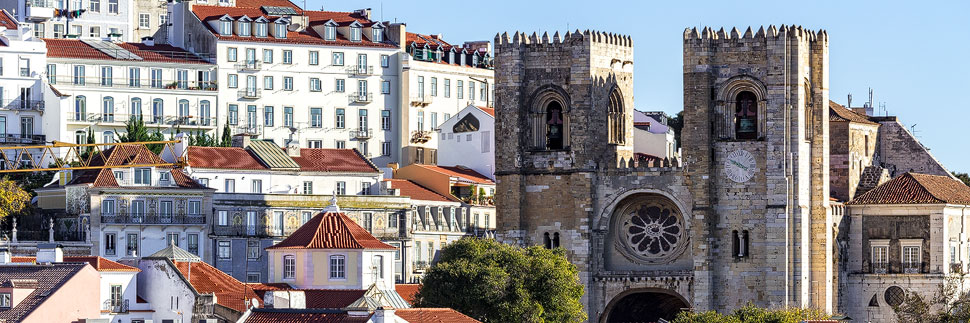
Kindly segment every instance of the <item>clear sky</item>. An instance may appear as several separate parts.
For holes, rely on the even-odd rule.
[[[362,8],[372,8],[372,18],[377,20],[406,22],[408,31],[429,34],[441,34],[447,42],[458,43],[469,40],[492,40],[496,33],[505,31],[544,32],[591,29],[631,35],[635,46],[635,105],[638,110],[662,110],[672,114],[682,110],[682,35],[685,28],[694,26],[737,27],[742,31],[750,25],[755,32],[758,26],[794,24],[815,30],[827,29],[830,40],[830,99],[845,105],[847,94],[853,94],[853,107],[868,101],[868,89],[873,88],[876,108],[884,103],[889,115],[897,115],[906,127],[915,126],[915,134],[950,171],[970,173],[970,100],[964,96],[970,92],[970,1],[736,1],[732,0],[710,1],[535,1],[531,0],[447,1],[412,1],[372,0],[334,1],[308,0],[305,7],[316,10],[349,11]]]

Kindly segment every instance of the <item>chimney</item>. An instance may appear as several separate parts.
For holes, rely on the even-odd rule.
[[[363,9],[359,9],[354,11],[354,14],[360,15],[369,20],[371,15],[371,8],[367,8]]]
[[[286,152],[289,157],[300,157],[301,155],[301,149],[299,145],[299,141],[292,140],[287,143],[287,144],[285,148]]]
[[[154,39],[155,38],[151,36],[147,36],[141,38],[143,44],[150,47],[155,45]]]
[[[241,134],[237,134],[232,137],[232,147],[246,148],[250,145],[252,135],[247,133],[239,133]]]
[[[388,27],[388,38],[396,43],[402,50],[406,50],[406,23],[387,23]]]
[[[0,249],[0,264],[7,264],[11,263],[11,255],[9,250],[5,248],[1,248],[3,249]]]
[[[58,263],[63,262],[63,251],[61,245],[52,243],[45,243],[41,244],[38,244],[38,249],[36,259],[36,263]]]
[[[378,308],[374,311],[374,315],[372,317],[372,322],[377,323],[391,323],[398,322],[395,313],[395,308],[383,306]]]

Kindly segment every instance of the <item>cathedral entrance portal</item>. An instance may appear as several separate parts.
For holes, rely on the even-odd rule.
[[[658,322],[662,319],[665,320],[673,320],[678,313],[689,308],[689,306],[683,298],[675,292],[667,290],[655,289],[657,290],[647,290],[633,291],[617,296],[606,309],[605,323],[641,323]]]

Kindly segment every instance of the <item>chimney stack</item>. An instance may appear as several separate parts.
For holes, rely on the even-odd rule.
[[[43,243],[38,245],[38,249],[36,259],[36,263],[58,263],[63,262],[63,251],[61,245],[52,243]]]
[[[155,45],[154,38],[151,36],[147,36],[141,38],[143,44],[150,47]]]
[[[286,152],[289,157],[300,157],[301,155],[301,149],[299,145],[299,141],[294,140],[290,140],[287,144],[285,148]]]
[[[250,145],[252,135],[247,133],[241,133],[234,135],[232,138],[232,147],[246,148]]]
[[[9,250],[5,248],[1,249],[0,250],[0,264],[7,264],[11,263],[12,258]]]
[[[382,306],[376,309],[372,318],[373,323],[393,323],[398,322],[395,313],[395,308]]]

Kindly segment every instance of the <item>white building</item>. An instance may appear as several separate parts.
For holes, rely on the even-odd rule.
[[[0,10],[0,145],[17,146],[43,144],[47,139],[44,134],[48,125],[45,122],[45,112],[49,112],[45,96],[51,96],[54,104],[54,115],[56,115],[56,98],[43,80],[43,69],[46,64],[46,49],[43,41],[33,36],[28,25],[20,25],[6,10]],[[6,167],[2,160],[17,160],[18,151],[6,150],[4,155],[0,155],[0,168]],[[38,159],[41,155],[36,150],[31,152]],[[47,117],[52,118],[51,113],[47,113]]]
[[[176,47],[147,41],[143,43],[119,43],[95,40],[46,39],[47,48],[46,80],[62,93],[71,96],[64,100],[57,117],[62,118],[44,130],[50,140],[84,143],[89,132],[94,132],[95,142],[114,142],[129,119],[140,117],[149,129],[156,129],[166,135],[171,134],[177,129],[190,132],[213,132],[216,127],[218,97],[213,77],[215,66],[206,62],[203,58]]]
[[[491,59],[488,42],[467,42],[461,46],[453,45],[443,40],[440,35],[425,35],[405,32],[405,24],[394,24],[394,34],[402,34],[402,50],[406,51],[406,55],[402,55],[401,70],[401,93],[407,93],[400,101],[399,124],[404,125],[396,130],[401,140],[399,163],[404,166],[414,163],[436,164],[438,157],[438,135],[436,131],[444,121],[470,105],[481,106],[489,108],[493,106],[493,99],[494,72],[491,67]]]
[[[680,154],[676,143],[674,131],[668,124],[669,116],[662,112],[647,112],[635,110],[634,117],[634,152],[642,159],[654,159],[661,160],[666,159],[680,158]]]
[[[360,10],[350,13],[341,12],[305,11],[285,0],[236,2],[236,8],[180,2],[171,4],[172,21],[167,40],[171,44],[216,57],[220,83],[224,85],[219,102],[220,127],[228,122],[234,133],[250,133],[284,146],[291,140],[310,148],[355,148],[381,166],[393,160],[392,115],[399,101],[398,84],[399,47],[388,39],[385,24],[370,20],[370,10]]]
[[[473,170],[494,180],[494,164],[495,158],[494,135],[494,109],[475,106],[467,106],[449,119],[442,123],[438,131],[438,166],[462,166]]]
[[[133,36],[134,1],[118,0],[0,0],[0,7],[13,13],[19,21],[32,24],[32,31],[37,38],[98,38],[108,37],[122,41],[136,40]]]

